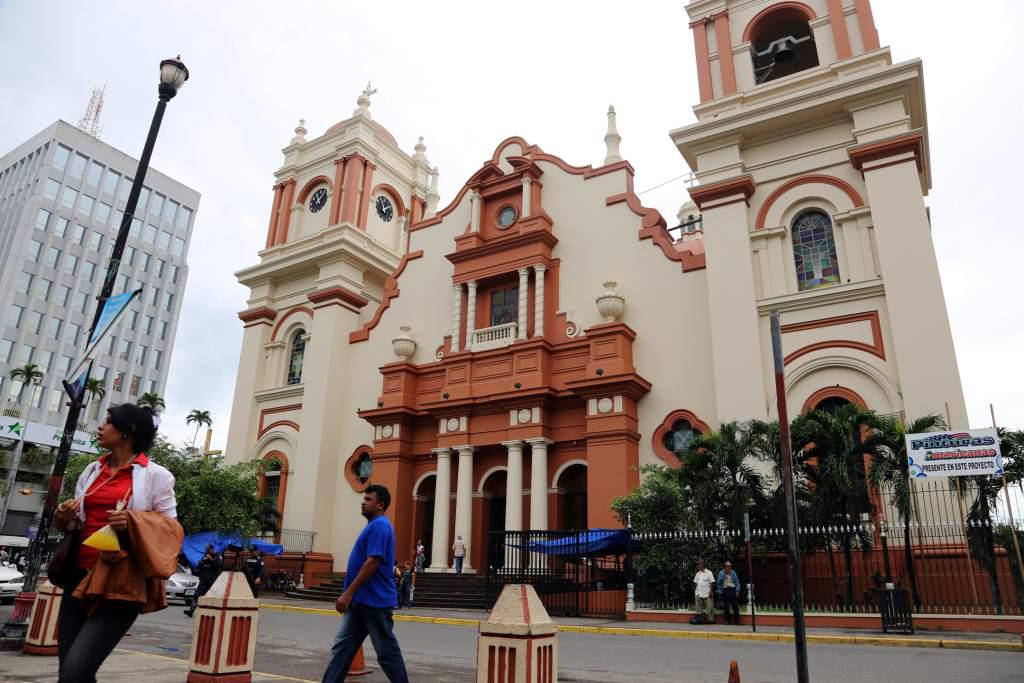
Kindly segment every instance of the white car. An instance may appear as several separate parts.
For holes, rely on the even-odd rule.
[[[12,602],[15,596],[22,591],[24,579],[24,575],[14,567],[7,565],[0,565],[0,602]]]
[[[178,565],[177,572],[167,579],[165,586],[165,591],[168,601],[175,600],[179,600],[186,603],[190,603],[196,592],[199,582],[198,577],[192,575],[185,567]]]

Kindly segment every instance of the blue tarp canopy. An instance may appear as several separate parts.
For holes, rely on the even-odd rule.
[[[281,544],[270,543],[257,539],[251,538],[247,539],[238,534],[227,534],[219,532],[203,532],[185,537],[183,541],[182,552],[193,569],[197,568],[208,544],[213,544],[215,551],[219,554],[229,547],[251,548],[269,555],[279,555],[284,551]]]
[[[626,551],[630,543],[630,532],[625,529],[591,529],[574,533],[558,539],[543,541],[533,541],[517,547],[521,547],[528,551],[551,555],[597,555],[614,554]]]

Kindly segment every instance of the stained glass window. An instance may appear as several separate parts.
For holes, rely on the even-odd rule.
[[[674,453],[677,457],[682,458],[690,442],[700,433],[692,427],[689,421],[685,420],[678,420],[672,425],[672,429],[663,436],[663,444],[666,449]]]
[[[366,484],[369,480],[372,473],[372,458],[365,452],[360,454],[359,458],[353,463],[353,472],[360,484]]]
[[[792,225],[792,237],[798,286],[800,292],[841,282],[832,224],[828,215],[819,210],[810,210],[799,215]]]
[[[305,342],[305,331],[301,329],[294,334],[292,341],[289,359],[287,382],[288,385],[299,384],[302,380],[302,369],[304,356]]]

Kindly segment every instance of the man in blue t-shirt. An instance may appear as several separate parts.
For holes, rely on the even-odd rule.
[[[398,599],[393,574],[395,539],[393,527],[384,513],[390,504],[390,493],[386,487],[372,484],[364,492],[361,509],[368,522],[356,540],[348,561],[343,592],[336,602],[336,608],[343,616],[331,650],[332,656],[323,678],[323,683],[342,683],[358,650],[367,636],[371,638],[381,668],[392,683],[408,683],[408,677],[399,644],[393,632],[393,609]]]

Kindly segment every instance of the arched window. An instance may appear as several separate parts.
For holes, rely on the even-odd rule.
[[[289,355],[287,382],[288,385],[299,384],[302,380],[302,374],[305,346],[305,331],[301,328],[293,334]]]
[[[699,431],[695,429],[689,421],[685,419],[675,420],[670,430],[666,432],[663,437],[663,446],[681,460],[689,444],[695,437],[700,435]]]
[[[791,230],[798,287],[800,291],[808,290],[840,283],[841,280],[832,224],[828,215],[817,209],[802,212],[793,223]]]
[[[769,10],[755,18],[749,30],[754,69],[755,83],[759,84],[794,74],[819,65],[818,56],[806,10],[797,3],[787,3]]]

